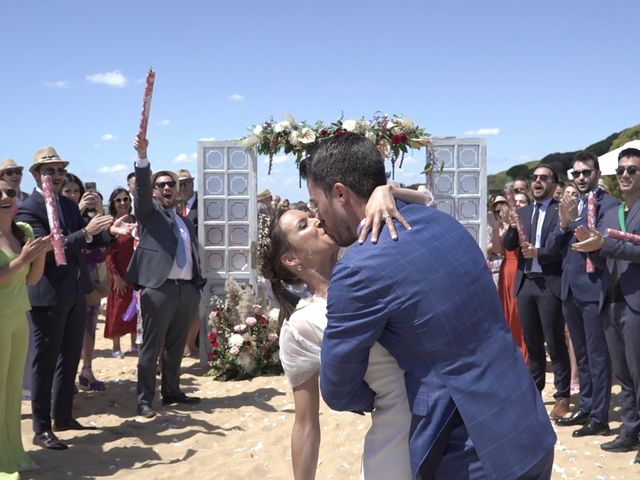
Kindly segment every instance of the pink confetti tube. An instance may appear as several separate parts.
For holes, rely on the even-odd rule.
[[[42,177],[42,189],[44,193],[45,204],[51,233],[51,238],[56,264],[58,266],[67,264],[64,246],[64,236],[60,227],[57,208],[56,196],[53,192],[53,190],[50,176],[46,175]]]
[[[595,228],[596,208],[596,198],[593,192],[588,195],[587,200],[587,225],[589,229]],[[585,268],[587,273],[591,273],[595,272],[595,266],[591,258],[587,256],[586,260],[586,264]]]
[[[627,232],[623,232],[616,229],[612,229],[608,228],[605,232],[605,237],[613,238],[617,240],[626,241],[636,244],[640,244],[640,235],[634,234]]]
[[[155,79],[155,72],[150,68],[146,77],[146,84],[143,101],[140,124],[138,134],[138,138],[142,139],[146,138],[150,110],[154,83]]]
[[[519,239],[521,244],[528,241],[524,228],[521,221],[515,201],[513,190],[510,188],[505,189],[505,194],[509,210],[510,216],[514,216],[515,213],[516,222],[516,226],[518,233]]]

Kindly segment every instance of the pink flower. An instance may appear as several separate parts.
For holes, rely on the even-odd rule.
[[[230,354],[236,356],[240,353],[240,349],[236,346],[234,346],[230,348],[229,351]]]
[[[278,337],[278,334],[273,332],[272,332],[268,334],[267,339],[271,342],[275,341]]]
[[[245,324],[249,327],[255,326],[257,323],[257,322],[256,318],[252,317],[247,317],[246,321],[245,319]]]
[[[244,324],[240,324],[235,326],[234,327],[234,332],[239,333],[243,333],[245,330],[246,332],[247,326]]]

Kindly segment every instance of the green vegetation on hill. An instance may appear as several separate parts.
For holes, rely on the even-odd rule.
[[[553,167],[558,173],[560,179],[566,181],[566,171],[570,168],[570,164],[577,150],[572,152],[552,153],[547,155],[538,161],[534,161],[513,166],[505,171],[487,176],[487,180],[489,192],[493,193],[504,190],[505,184],[519,177],[528,177],[539,163],[546,163]],[[598,156],[600,156],[609,151],[618,148],[631,140],[640,139],[640,124],[633,127],[626,129],[621,132],[611,134],[606,138],[594,144],[587,146],[584,150],[591,152]]]

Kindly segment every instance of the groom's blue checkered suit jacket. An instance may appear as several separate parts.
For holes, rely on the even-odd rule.
[[[423,462],[439,462],[434,443],[457,408],[467,429],[488,477],[494,479],[514,479],[531,468],[551,450],[556,438],[538,392],[508,331],[492,278],[480,249],[464,227],[451,217],[434,209],[398,202],[399,210],[412,226],[410,232],[400,228],[398,242],[391,241],[387,231],[382,233],[378,244],[353,245],[334,269],[328,295],[328,324],[324,334],[321,356],[321,391],[327,404],[337,410],[372,410],[374,393],[363,380],[371,347],[377,340],[389,351],[404,371],[410,407],[413,414],[410,441],[412,470],[417,473]]]

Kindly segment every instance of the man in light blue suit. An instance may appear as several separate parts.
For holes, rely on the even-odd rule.
[[[492,278],[480,249],[465,229],[451,217],[434,209],[398,202],[398,210],[412,226],[411,230],[400,230],[396,244],[385,230],[375,246],[368,242],[353,246],[335,267],[328,292],[328,323],[322,344],[321,387],[323,398],[332,409],[348,411],[372,411],[375,394],[363,380],[368,364],[369,350],[376,341],[386,348],[405,372],[405,381],[412,417],[409,445],[414,478],[434,478],[549,479],[551,474],[555,436],[538,392],[508,331]],[[341,246],[351,245],[356,239],[367,199],[375,187],[386,183],[383,159],[374,144],[358,134],[346,133],[320,143],[316,151],[301,164],[301,172],[327,232]]]

